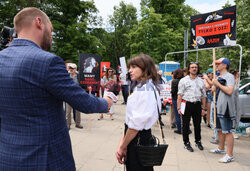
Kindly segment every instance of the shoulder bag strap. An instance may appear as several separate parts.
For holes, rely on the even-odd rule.
[[[158,117],[159,125],[162,136],[162,137],[164,144],[166,144],[163,130],[159,120],[160,112],[157,100],[156,92],[155,91],[154,86],[152,86],[155,96],[157,106],[158,112]]]

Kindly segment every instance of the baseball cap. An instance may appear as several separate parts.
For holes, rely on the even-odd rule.
[[[68,66],[69,67],[73,68],[73,69],[77,68],[77,65],[73,63],[69,63]]]
[[[226,58],[221,58],[217,60],[216,59],[215,63],[223,63],[229,66],[230,65],[230,61]]]
[[[206,73],[208,74],[209,73],[213,73],[213,69],[212,68],[208,68],[210,69],[207,69]]]

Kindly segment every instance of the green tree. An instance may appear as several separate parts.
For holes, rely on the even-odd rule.
[[[243,51],[242,62],[242,66],[243,76],[244,76],[248,75],[246,73],[247,69],[250,65],[250,41],[249,43],[250,37],[250,22],[249,24],[250,18],[250,1],[248,0],[235,0],[235,2],[237,6],[237,43],[241,45],[242,45]],[[237,52],[237,57],[239,56]]]
[[[17,13],[19,11],[25,7],[31,6],[34,7],[41,7],[41,5],[45,3],[48,0],[35,0],[37,1],[31,0],[1,0],[0,5],[0,23],[3,25],[11,27],[14,27],[13,20],[14,17]]]
[[[164,55],[165,57],[166,52],[170,52],[173,51],[179,47],[182,46],[179,40],[181,40],[183,36],[171,28],[169,28],[164,24],[165,22],[161,14],[159,14],[155,13],[153,8],[147,9],[149,8],[142,8],[143,15],[144,17],[139,21],[138,25],[134,26],[134,27],[128,35],[129,40],[129,44],[131,52],[131,56],[138,55],[136,54],[144,53],[148,54],[154,58],[155,62],[160,62],[164,60]]]
[[[113,33],[110,34],[110,38],[112,39],[112,43],[110,42],[108,44],[115,48],[111,50],[114,52],[109,52],[109,54],[116,58],[116,62],[118,63],[120,57],[124,56],[129,57],[130,55],[130,49],[128,46],[128,41],[127,34],[129,34],[134,25],[137,24],[137,16],[136,12],[137,12],[136,8],[132,5],[128,4],[125,4],[122,0],[119,5],[114,7],[114,12],[112,16],[110,16],[109,21],[110,26],[113,30],[112,29]]]
[[[171,46],[168,48],[164,48],[164,50],[168,50],[161,54],[163,55],[162,59],[164,59],[164,57],[167,52],[171,52],[183,50],[184,48],[183,44],[184,40],[184,30],[189,28],[190,24],[190,16],[198,14],[198,11],[195,10],[189,6],[184,4],[184,0],[142,0],[141,3],[142,8],[141,9],[141,13],[143,18],[149,17],[148,16],[149,12],[146,12],[145,8],[149,9],[153,8],[156,14],[160,14],[162,16],[163,24],[166,28],[171,29],[175,32],[168,33],[167,37],[171,37],[168,39],[172,39],[176,41],[171,41]],[[171,60],[178,61],[182,64],[183,60],[183,54],[179,54],[175,55],[169,55],[167,60]],[[170,34],[173,33],[175,34]]]
[[[250,64],[250,57],[249,59],[250,53],[250,42],[247,40],[250,40],[250,22],[249,24],[250,16],[250,9],[249,11],[250,5],[249,0],[236,0],[235,2],[237,6],[237,44],[241,45],[243,50],[242,63],[242,74],[241,74],[244,78],[247,74],[246,73],[247,69]],[[228,48],[216,49],[216,57],[217,59],[221,57],[226,57],[231,61],[231,65],[230,68],[234,68],[239,69],[239,65],[240,53],[239,47],[226,47]],[[198,52],[199,56],[199,62],[201,66],[202,70],[202,72],[204,72],[212,62],[212,50],[207,50],[209,51],[202,51]],[[196,53],[189,53],[189,57],[188,61],[195,61],[196,57]],[[229,7],[232,5],[228,2],[222,7],[225,8]]]
[[[118,62],[116,57],[115,56],[114,50],[115,48],[115,44],[113,40],[115,40],[115,36],[114,32],[110,32],[110,33],[105,30],[106,29],[100,28],[95,28],[91,30],[90,34],[94,36],[99,40],[100,44],[98,49],[99,49],[98,55],[99,54],[100,54],[102,58],[102,61],[106,61],[111,62],[112,67],[116,67],[116,65]]]
[[[1,21],[4,25],[13,27],[13,19],[17,12],[26,7],[32,6],[40,9],[44,11],[50,18],[54,28],[53,39],[53,47],[52,51],[63,58],[64,60],[69,59],[75,62],[79,61],[78,60],[78,53],[98,53],[101,51],[99,47],[101,47],[100,41],[94,36],[90,34],[89,25],[94,26],[99,24],[100,20],[96,16],[97,10],[95,6],[93,1],[87,1],[73,0],[69,1],[65,0],[40,0],[36,1],[30,0],[5,0],[0,2],[0,17],[5,20]]]
[[[250,22],[249,24],[250,16],[250,1],[248,0],[236,0],[235,2],[237,6],[237,44],[241,45],[243,50],[242,59],[242,71],[241,75],[244,77],[247,76],[247,70],[250,65],[250,41],[249,43],[250,37]],[[228,57],[231,62],[231,68],[234,68],[239,69],[239,65],[240,53],[239,47],[231,47],[229,48],[221,49],[216,51],[216,56],[219,57]],[[230,7],[231,5],[228,1],[223,7],[223,8]]]
[[[53,51],[64,59],[70,59],[75,62],[79,61],[78,60],[78,53],[98,53],[99,49],[100,43],[97,38],[89,33],[88,28],[89,24],[97,23],[96,19],[93,14],[97,13],[97,10],[95,6],[93,1],[87,1],[73,0],[69,1],[65,0],[48,0],[46,4],[42,7],[47,14],[50,18],[54,28],[54,42]]]

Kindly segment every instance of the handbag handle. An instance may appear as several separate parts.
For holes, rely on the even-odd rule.
[[[156,137],[153,135],[152,136],[153,140],[154,138],[155,144],[153,145],[159,145],[160,144],[160,140]],[[139,136],[137,141],[137,145],[141,145],[140,142],[140,136]],[[140,133],[139,132],[139,134],[140,134]]]
[[[160,125],[159,122],[160,124],[159,116],[160,118],[160,113],[159,106],[158,106],[156,93],[154,87],[152,86],[154,93],[157,105],[158,113],[158,123],[159,121],[158,125],[159,124],[160,130],[162,135],[163,143],[166,144],[163,130],[161,124]]]

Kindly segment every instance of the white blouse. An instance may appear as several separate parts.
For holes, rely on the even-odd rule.
[[[158,91],[156,89],[151,79],[150,78],[143,86],[137,85],[134,89],[132,94],[128,97],[126,115],[126,124],[127,124],[129,128],[137,130],[143,130],[143,129],[147,130],[151,128],[154,125],[158,118],[158,113],[157,104],[161,112],[161,103]],[[156,100],[155,96],[154,91],[156,92],[157,100]]]

